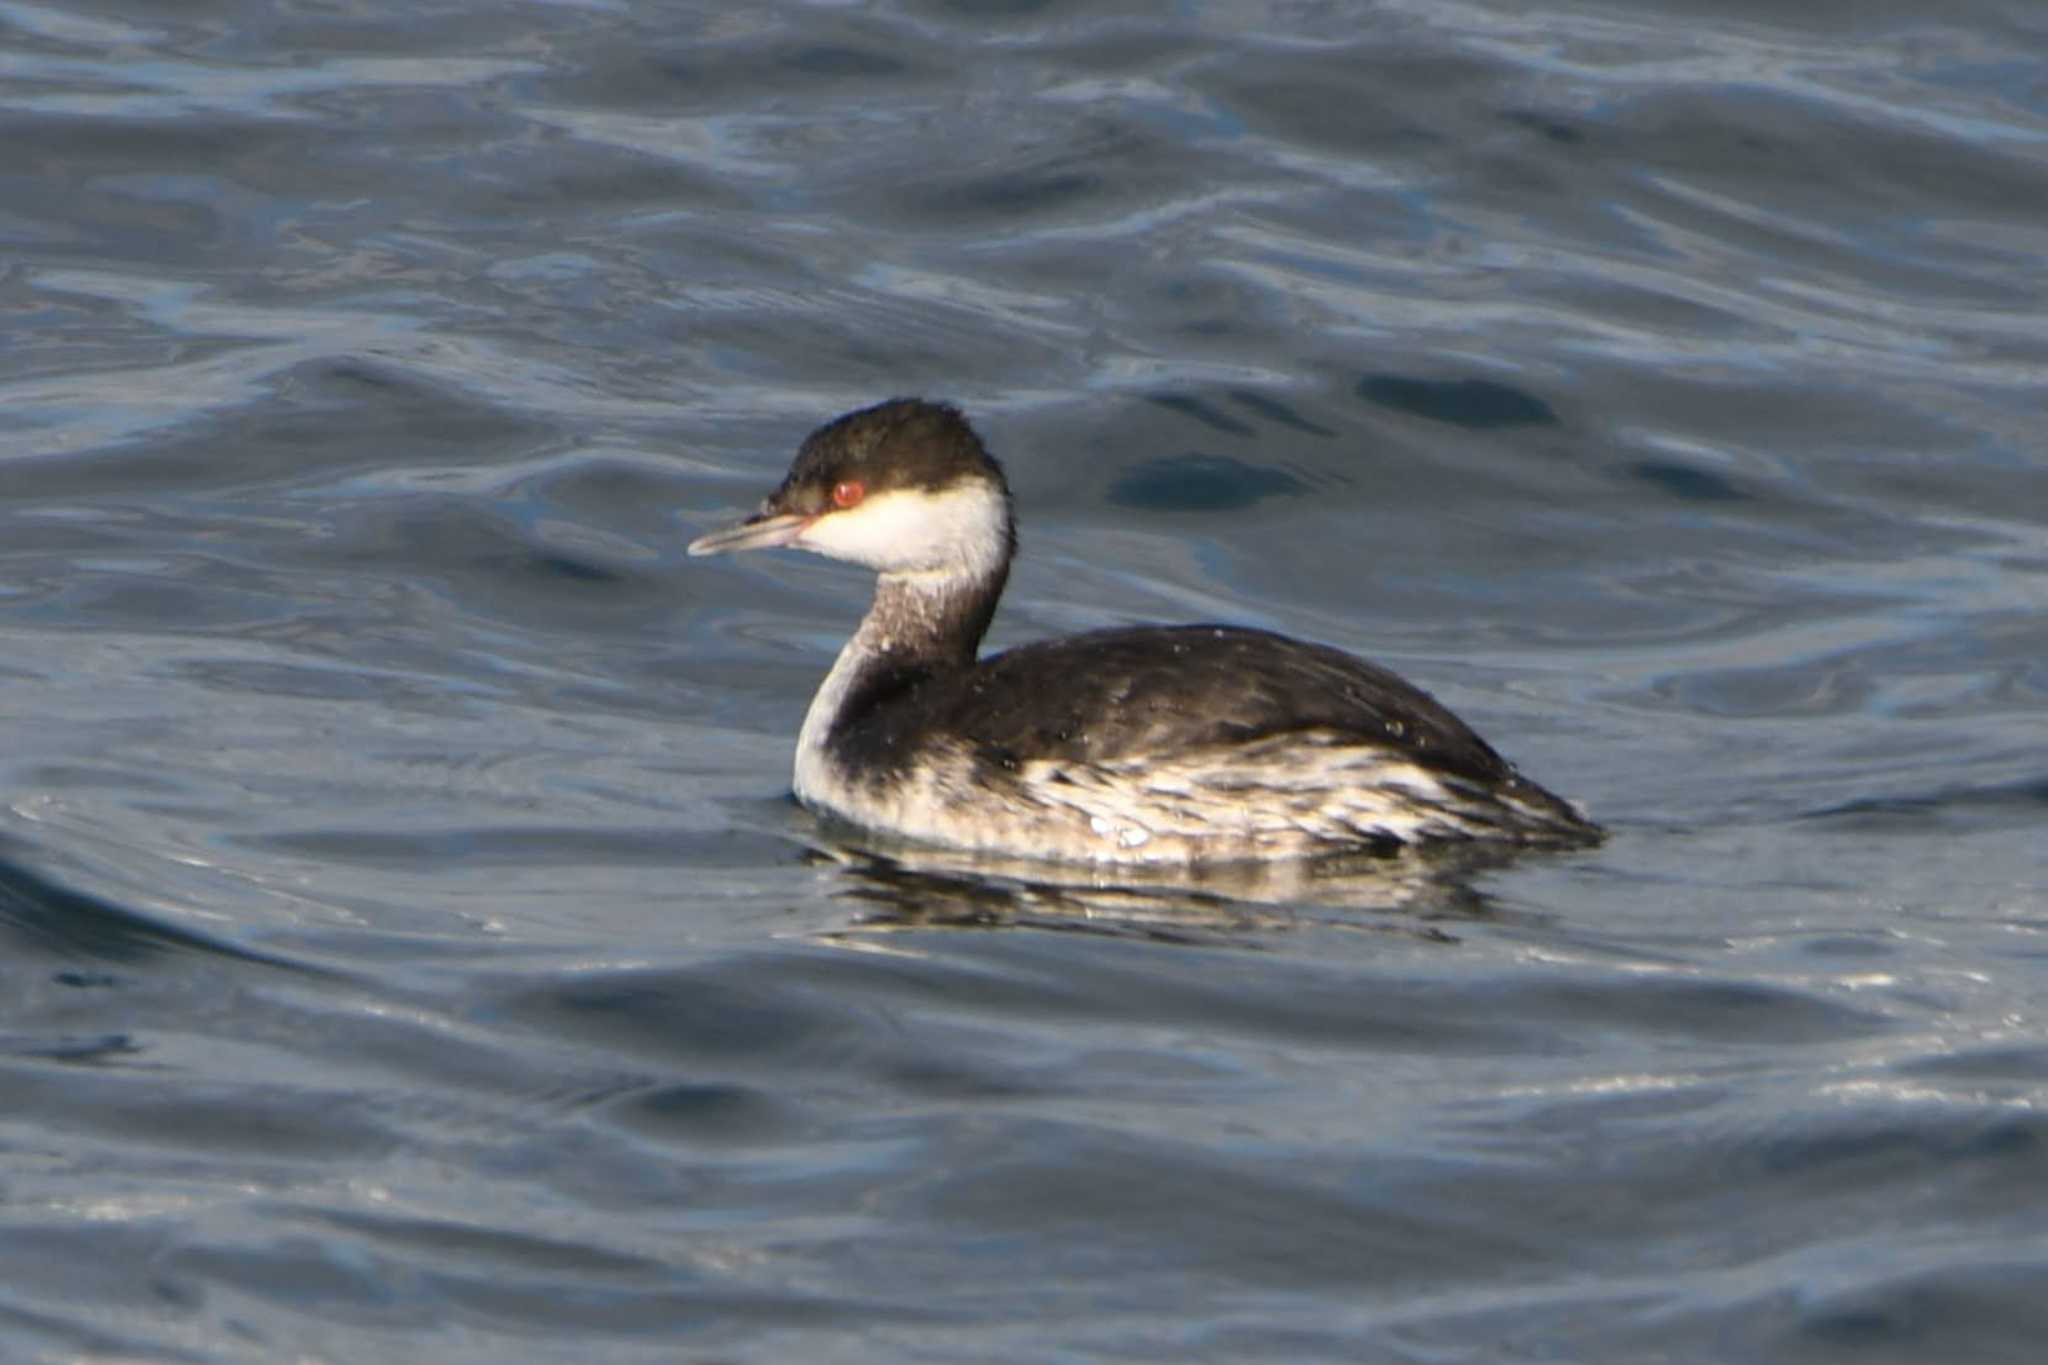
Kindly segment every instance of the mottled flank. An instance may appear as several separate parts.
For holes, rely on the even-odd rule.
[[[1042,758],[991,765],[989,753],[949,737],[935,737],[918,751],[918,759],[886,775],[828,763],[800,777],[800,796],[831,813],[915,839],[957,847],[1079,861],[1144,864],[1224,862],[1313,856],[1429,842],[1491,840],[1527,845],[1570,846],[1597,841],[1598,831],[1557,798],[1512,774],[1495,784],[1473,781],[1327,730],[1273,734],[1241,745],[1219,745],[1100,761]]]

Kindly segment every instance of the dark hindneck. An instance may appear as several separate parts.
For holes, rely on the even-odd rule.
[[[834,731],[872,716],[876,709],[933,675],[971,667],[994,612],[1008,574],[1006,564],[984,577],[889,574],[880,578],[871,608],[834,667],[844,689],[831,727]]]

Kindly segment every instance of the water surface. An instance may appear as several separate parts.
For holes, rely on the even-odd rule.
[[[588,4],[6,4],[0,40],[0,1355],[12,1360],[2033,1360],[2047,1327],[2048,997],[2048,516],[2040,417],[2048,211],[2047,19],[2029,5],[1548,5]],[[1013,474],[1025,544],[995,642],[1139,620],[1230,619],[1364,651],[1431,688],[1543,782],[1588,802],[1615,837],[1585,855],[1362,868],[1319,881],[1163,887],[849,846],[785,799],[796,721],[868,592],[860,572],[793,555],[688,562],[686,541],[754,504],[817,421],[899,392],[963,403]]]

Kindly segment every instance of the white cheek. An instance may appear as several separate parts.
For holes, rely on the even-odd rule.
[[[817,518],[798,538],[797,545],[818,553],[879,569],[899,567],[899,561],[914,553],[920,519],[906,494],[890,493],[876,496],[851,509],[831,511]]]
[[[804,549],[885,572],[960,571],[981,572],[1007,548],[1001,495],[984,486],[974,485],[935,493],[894,491],[876,494],[854,508],[826,513],[813,522],[795,542]]]

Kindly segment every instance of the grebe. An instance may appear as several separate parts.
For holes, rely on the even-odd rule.
[[[917,399],[898,399],[839,417],[809,435],[782,482],[748,521],[691,542],[691,556],[787,545],[877,570],[876,598],[812,700],[797,742],[793,789],[803,804],[858,825],[927,843],[1036,858],[1091,862],[1188,864],[1316,856],[1447,840],[1572,847],[1598,842],[1603,832],[1569,804],[1523,777],[1450,711],[1394,674],[1338,650],[1255,629],[1210,625],[1108,629],[1031,644],[977,660],[1016,546],[1010,495],[1002,470],[957,409]]]

